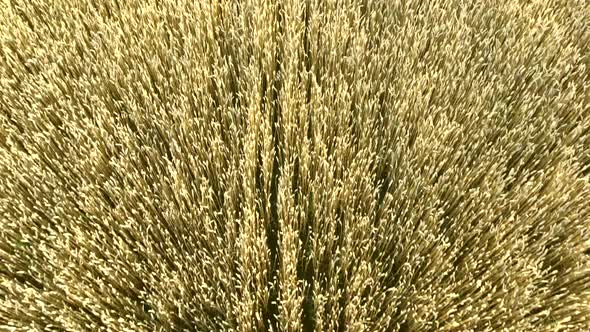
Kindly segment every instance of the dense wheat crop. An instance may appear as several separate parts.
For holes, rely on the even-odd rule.
[[[111,331],[590,331],[590,3],[586,0],[493,1],[209,0],[0,0],[0,330]]]

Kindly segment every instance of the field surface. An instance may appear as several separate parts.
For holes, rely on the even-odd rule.
[[[586,0],[393,1],[323,0],[0,0],[0,331],[370,331],[417,332],[506,331],[517,332],[590,331],[590,2]]]

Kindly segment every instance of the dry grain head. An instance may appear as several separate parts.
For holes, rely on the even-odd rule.
[[[557,1],[336,1],[42,0],[0,0],[0,330],[15,331],[556,331],[590,331],[590,2],[583,0]]]

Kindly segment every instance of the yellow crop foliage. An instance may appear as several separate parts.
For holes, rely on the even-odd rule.
[[[590,4],[587,0],[475,1],[453,0],[0,0],[0,331],[390,331],[409,332],[430,331],[590,331]]]

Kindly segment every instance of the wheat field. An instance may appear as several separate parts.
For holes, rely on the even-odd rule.
[[[0,0],[0,331],[456,331],[590,331],[590,3],[586,0],[431,0],[235,0]]]

